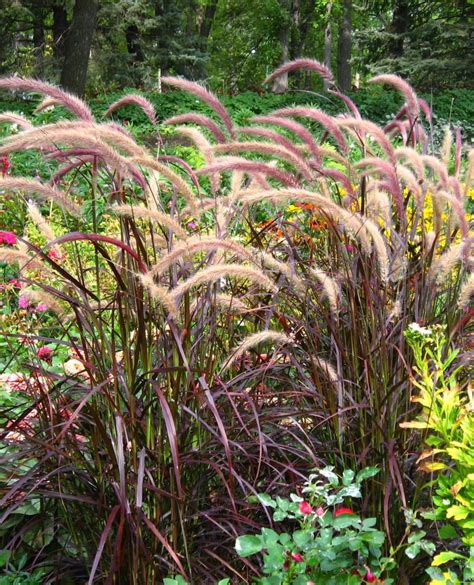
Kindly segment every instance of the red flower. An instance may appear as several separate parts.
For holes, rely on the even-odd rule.
[[[302,501],[299,505],[299,511],[303,514],[307,515],[313,513],[313,509],[309,503],[305,501]]]
[[[17,239],[16,234],[10,231],[0,231],[0,244],[15,245],[17,241]]]
[[[354,515],[354,513],[352,509],[344,507],[337,508],[334,514],[336,517],[343,514],[347,514]]]
[[[50,362],[52,359],[53,351],[50,347],[46,346],[43,346],[38,349],[36,353],[38,358],[45,361]]]
[[[10,163],[8,157],[0,157],[0,164],[2,165],[1,170],[2,176],[5,176],[7,173],[10,166]]]
[[[291,558],[296,562],[304,562],[304,560],[303,556],[299,553],[292,552],[291,554]]]
[[[367,567],[367,571],[364,577],[364,580],[369,583],[377,583],[378,581],[378,580],[375,575],[371,572],[370,568]]]

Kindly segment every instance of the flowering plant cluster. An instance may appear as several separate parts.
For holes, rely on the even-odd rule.
[[[350,470],[346,470],[340,479],[331,467],[326,467],[310,475],[302,490],[302,495],[291,494],[289,500],[279,497],[273,498],[265,494],[258,495],[259,501],[266,507],[272,508],[274,522],[296,521],[299,527],[291,532],[279,532],[265,527],[259,535],[247,535],[237,538],[236,549],[241,558],[263,553],[263,577],[256,582],[262,585],[309,585],[320,583],[330,585],[368,583],[393,583],[392,579],[381,579],[394,564],[394,560],[381,556],[385,537],[384,533],[377,529],[375,518],[364,518],[345,502],[361,498],[361,482],[379,473],[377,469],[369,467],[356,474]]]

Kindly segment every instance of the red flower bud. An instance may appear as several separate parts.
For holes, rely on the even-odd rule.
[[[307,515],[313,513],[313,509],[309,503],[305,501],[302,501],[299,505],[299,511],[303,514]]]
[[[345,507],[341,507],[337,509],[336,510],[334,514],[336,517],[343,514],[347,514],[354,515],[354,513],[352,509]]]
[[[296,562],[303,562],[304,560],[303,556],[299,553],[292,552],[291,554],[291,558]]]

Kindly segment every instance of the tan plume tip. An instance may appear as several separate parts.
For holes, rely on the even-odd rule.
[[[235,313],[240,313],[248,311],[248,307],[239,299],[233,295],[224,294],[220,293],[215,295],[215,297],[210,301],[214,300],[216,305],[221,307],[228,312]],[[189,310],[191,314],[195,311],[202,300],[200,299],[195,299],[191,305]]]
[[[272,292],[276,292],[277,289],[273,282],[261,271],[251,267],[237,264],[215,264],[204,269],[198,272],[173,289],[169,294],[177,307],[180,298],[184,293],[192,288],[201,284],[205,284],[213,283],[225,277],[234,276],[247,279],[260,286]]]
[[[469,306],[471,298],[474,294],[474,273],[471,273],[466,281],[462,287],[459,294],[458,302],[458,306],[461,310]]]
[[[144,287],[148,290],[150,294],[153,299],[158,301],[167,311],[171,316],[175,316],[176,312],[176,307],[173,301],[167,291],[163,287],[156,285],[153,279],[153,275],[149,272],[143,275],[140,275],[140,279]]]
[[[382,283],[386,283],[387,281],[389,269],[389,258],[384,238],[377,224],[370,219],[366,219],[364,223],[364,228],[368,233],[371,236],[376,254],[379,268],[379,273]]]
[[[265,331],[253,334],[244,339],[240,345],[233,350],[232,354],[225,363],[222,369],[222,372],[226,370],[247,351],[251,348],[264,342],[271,342],[277,345],[285,345],[293,343],[292,339],[281,333],[274,331]]]
[[[29,269],[41,269],[45,266],[37,259],[30,256],[25,252],[8,248],[0,248],[0,261],[3,261],[9,264],[19,264],[21,270],[26,268]]]
[[[153,125],[156,124],[156,112],[154,107],[152,103],[147,99],[141,95],[132,93],[124,96],[110,105],[105,114],[105,115],[109,115],[116,110],[124,106],[131,105],[135,105],[141,108]]]
[[[53,295],[45,291],[29,288],[24,289],[24,293],[32,302],[46,305],[47,308],[52,311],[58,315],[62,315],[64,312],[63,308],[61,305]]]
[[[180,226],[178,222],[172,219],[169,215],[157,210],[152,210],[145,207],[132,205],[116,205],[109,208],[116,214],[129,217],[149,219],[160,223],[173,231],[178,237],[185,238],[188,236],[187,232]]]
[[[48,242],[54,241],[56,237],[52,228],[52,227],[41,213],[37,205],[30,200],[27,204],[28,213],[32,220],[36,225]]]
[[[45,200],[52,200],[64,209],[75,215],[82,215],[80,207],[65,196],[62,192],[55,188],[32,179],[19,178],[15,177],[4,177],[0,179],[0,189],[9,190],[18,190],[23,191],[31,195],[36,195]]]
[[[231,240],[223,240],[211,237],[197,237],[190,238],[185,242],[174,247],[173,250],[161,258],[158,263],[151,268],[150,273],[156,276],[161,274],[177,260],[182,257],[190,255],[203,250],[211,251],[216,250],[221,250],[228,251],[243,259],[252,260],[253,258],[252,253],[240,244]]]
[[[326,272],[319,268],[312,268],[311,271],[312,275],[318,280],[323,288],[326,297],[329,303],[332,312],[336,315],[338,314],[339,308],[340,291],[339,287],[334,279],[329,276]]]
[[[320,369],[326,374],[329,380],[333,383],[338,383],[339,377],[334,367],[326,360],[322,358],[315,356],[311,356],[311,361]]]
[[[149,157],[132,157],[131,162],[138,164],[158,172],[168,179],[182,196],[183,196],[195,216],[199,214],[196,204],[194,193],[184,179],[165,165]]]

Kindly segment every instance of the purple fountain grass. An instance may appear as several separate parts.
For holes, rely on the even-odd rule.
[[[65,107],[77,116],[77,117],[90,122],[94,120],[91,111],[85,103],[75,96],[53,85],[43,82],[31,79],[26,79],[19,77],[12,77],[0,79],[0,88],[8,89],[12,91],[19,90],[42,94],[49,96]]]
[[[317,122],[322,125],[335,140],[340,147],[343,153],[347,153],[347,144],[343,134],[339,128],[336,119],[315,108],[305,107],[287,107],[282,109],[274,111],[272,114],[273,116],[292,117],[290,116],[308,118]]]
[[[204,101],[219,117],[228,131],[231,137],[233,138],[234,130],[232,121],[227,111],[215,95],[199,84],[179,78],[166,76],[162,78],[162,83],[186,91],[195,95]]]
[[[290,151],[297,156],[304,159],[302,156],[301,151],[295,146],[293,142],[281,134],[273,130],[267,128],[261,127],[241,127],[237,129],[237,133],[266,138],[285,148]]]
[[[131,93],[124,96],[109,106],[105,113],[106,117],[121,107],[129,105],[133,105],[137,106],[142,109],[152,124],[155,125],[156,123],[156,112],[154,107],[152,103],[146,98],[138,94]]]
[[[413,121],[419,116],[420,105],[417,97],[411,86],[399,76],[390,74],[382,74],[384,75],[379,75],[372,78],[367,82],[372,83],[379,83],[394,86],[406,99],[406,107],[409,118]]]
[[[320,150],[311,133],[305,126],[293,120],[278,117],[271,115],[264,116],[256,116],[251,119],[252,122],[273,124],[281,127],[297,135],[308,147],[317,160],[320,160]]]
[[[6,122],[12,125],[16,124],[17,125],[24,130],[28,130],[34,127],[32,123],[23,116],[15,112],[7,112],[9,111],[0,113],[0,123]]]
[[[282,158],[302,174],[305,179],[311,180],[313,175],[312,171],[299,152],[297,157],[293,152],[280,145],[266,142],[247,142],[235,142],[213,146],[213,153],[229,153],[254,152],[266,155],[271,155],[277,158]],[[217,157],[216,162],[220,161]]]
[[[291,187],[297,187],[300,183],[294,175],[282,170],[273,167],[262,162],[253,161],[238,157],[221,157],[212,164],[204,167],[197,171],[197,175],[204,175],[216,173],[228,170],[235,170],[244,172],[255,175],[260,174],[275,179],[282,184]]]
[[[219,143],[225,143],[227,140],[225,135],[216,123],[211,119],[209,117],[202,114],[187,113],[179,115],[164,120],[163,124],[168,125],[179,125],[185,123],[195,124],[207,128]]]
[[[308,70],[316,73],[329,82],[333,82],[333,76],[330,70],[326,66],[315,60],[301,58],[283,64],[274,71],[265,79],[264,83],[268,83],[283,74],[302,69]]]

